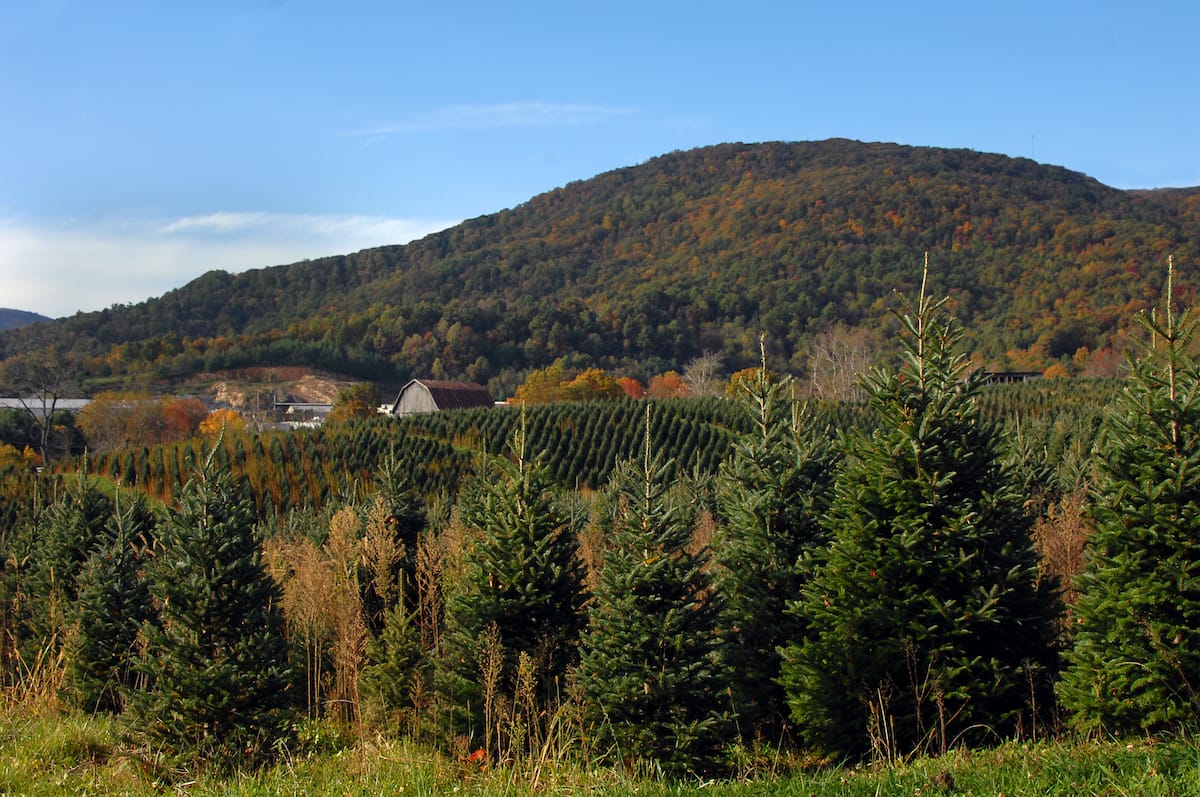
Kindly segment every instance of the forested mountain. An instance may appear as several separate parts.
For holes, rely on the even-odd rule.
[[[28,324],[41,321],[47,321],[52,320],[47,317],[33,312],[8,308],[0,308],[0,330],[4,330],[16,328]]]
[[[1104,372],[1132,315],[1160,297],[1169,253],[1185,275],[1183,303],[1192,304],[1191,266],[1200,254],[1200,188],[1147,191],[1115,190],[1081,174],[1023,159],[966,151],[832,140],[800,143],[728,144],[670,154],[544,193],[515,208],[471,220],[416,242],[233,275],[215,270],[157,299],[60,320],[56,326],[84,353],[93,375],[148,372],[160,376],[254,364],[304,364],[387,381],[427,375],[491,382],[495,393],[506,395],[527,371],[566,355],[574,366],[595,365],[641,377],[678,367],[705,351],[723,352],[731,369],[757,361],[759,332],[766,332],[781,369],[802,372],[811,340],[839,322],[887,335],[894,290],[915,293],[923,254],[929,252],[934,292],[948,294],[978,363],[1000,369]],[[42,330],[30,328],[0,335],[0,357],[35,344]]]

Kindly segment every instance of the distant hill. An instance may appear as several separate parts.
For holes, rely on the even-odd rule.
[[[1200,256],[1200,189],[1124,192],[1072,171],[1023,159],[968,151],[832,140],[815,142],[720,145],[671,154],[552,190],[512,209],[477,218],[415,242],[232,275],[215,270],[159,298],[56,322],[101,372],[170,375],[255,365],[304,365],[395,383],[413,374],[490,382],[496,395],[506,395],[525,372],[566,355],[572,365],[596,365],[642,377],[684,364],[706,350],[722,352],[731,369],[756,362],[759,333],[766,332],[779,369],[802,372],[810,343],[839,323],[861,328],[882,346],[891,333],[895,292],[916,293],[923,254],[930,253],[932,291],[950,297],[978,363],[995,369],[1087,371],[1108,368],[1134,313],[1154,305],[1162,294],[1168,253],[1177,257],[1181,302],[1194,304]],[[38,343],[28,328],[0,335],[0,357]]]
[[[32,312],[7,308],[0,308],[0,330],[14,329],[32,323],[53,320],[45,316]]]

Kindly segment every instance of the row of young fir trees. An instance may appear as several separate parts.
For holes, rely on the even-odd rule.
[[[1038,733],[1063,713],[1078,730],[1126,733],[1178,728],[1197,718],[1200,670],[1198,565],[1200,368],[1190,355],[1195,325],[1168,305],[1166,319],[1142,318],[1150,338],[1105,426],[1090,503],[1095,532],[1070,624],[1063,625],[1057,585],[1039,568],[1021,477],[1005,464],[1005,434],[979,413],[980,376],[969,374],[956,323],[923,292],[901,315],[902,365],[867,375],[862,384],[880,421],[874,429],[833,435],[814,425],[765,365],[741,396],[755,424],[717,476],[713,538],[695,534],[708,492],[674,478],[649,445],[618,471],[592,522],[602,544],[586,566],[581,556],[579,498],[558,493],[517,436],[513,458],[499,462],[461,496],[459,560],[431,584],[413,563],[423,529],[395,494],[391,521],[409,551],[396,561],[394,598],[372,613],[377,625],[348,643],[370,649],[362,692],[412,717],[434,704],[437,737],[501,763],[571,740],[593,760],[649,764],[668,774],[712,772],[728,767],[731,743],[792,743],[827,756],[899,755]],[[87,507],[105,499],[84,487],[58,506],[30,567],[29,593],[55,597],[21,618],[36,640],[66,628],[70,688],[85,709],[127,710],[141,736],[162,753],[232,766],[267,758],[284,742],[318,656],[297,656],[296,630],[286,628],[279,586],[267,572],[250,501],[212,466],[202,467],[164,523],[137,501]]]
[[[674,774],[717,770],[729,764],[730,742],[794,743],[827,756],[897,756],[1045,734],[1063,721],[1083,732],[1141,733],[1183,728],[1199,717],[1198,572],[1200,367],[1191,356],[1195,324],[1174,312],[1169,286],[1166,318],[1139,317],[1150,336],[1101,435],[1090,499],[1094,538],[1067,624],[1056,578],[1046,573],[1033,544],[1026,479],[1006,462],[1006,432],[982,417],[978,399],[984,380],[957,349],[962,334],[942,302],[931,300],[923,289],[917,303],[899,315],[903,364],[865,376],[862,384],[879,421],[873,430],[851,430],[837,439],[813,424],[765,365],[741,397],[755,422],[717,478],[716,513],[721,521],[711,541],[696,540],[697,491],[668,481],[647,440],[641,458],[620,468],[601,522],[603,558],[585,591],[570,523],[538,469],[519,455],[467,505],[474,541],[466,550],[467,569],[447,600],[445,654],[433,663],[434,678],[459,711],[459,728],[499,757],[515,749],[488,706],[513,705],[526,693],[541,703],[516,726],[525,734],[569,699],[579,714],[582,741],[593,757],[650,762]],[[536,690],[522,688],[523,673],[537,673]],[[546,739],[542,726],[520,743]]]

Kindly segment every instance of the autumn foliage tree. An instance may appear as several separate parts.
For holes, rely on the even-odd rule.
[[[618,383],[626,396],[635,399],[640,399],[646,396],[646,390],[644,386],[634,378],[628,376],[618,377]]]
[[[204,435],[215,435],[224,432],[234,434],[246,430],[246,419],[236,410],[225,408],[220,408],[210,412],[199,425],[198,431]]]
[[[664,373],[650,378],[646,390],[646,397],[654,399],[682,398],[690,395],[690,391],[683,377],[675,371],[671,370]]]
[[[595,400],[611,400],[623,398],[625,393],[619,380],[602,369],[596,368],[591,368],[583,371],[574,378],[562,384],[560,396],[562,400],[574,401]]]
[[[577,373],[568,368],[561,358],[549,367],[533,371],[515,393],[511,403],[531,405],[565,401],[607,400],[623,398],[627,393],[621,381],[600,368],[589,368]]]
[[[198,433],[199,425],[209,413],[203,402],[196,398],[177,397],[166,400],[161,409],[164,419],[167,435],[167,440],[177,440],[189,438]]]
[[[561,358],[549,366],[532,371],[514,393],[510,403],[527,405],[551,403],[561,399],[563,383],[571,377],[564,362]]]
[[[326,423],[334,424],[356,419],[365,419],[373,417],[377,414],[377,410],[382,401],[382,397],[378,387],[372,383],[364,382],[343,388],[339,391],[331,411],[326,419]]]
[[[78,413],[77,424],[86,437],[90,450],[97,452],[124,449],[133,449],[188,438],[196,433],[208,412],[198,399],[157,397],[143,392],[127,392],[107,391],[97,395]]]

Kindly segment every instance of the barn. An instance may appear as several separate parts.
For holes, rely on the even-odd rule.
[[[413,379],[401,389],[395,401],[390,405],[385,405],[383,409],[390,415],[401,417],[419,413],[434,412],[444,410],[494,406],[494,400],[486,388],[479,384],[463,382]]]

